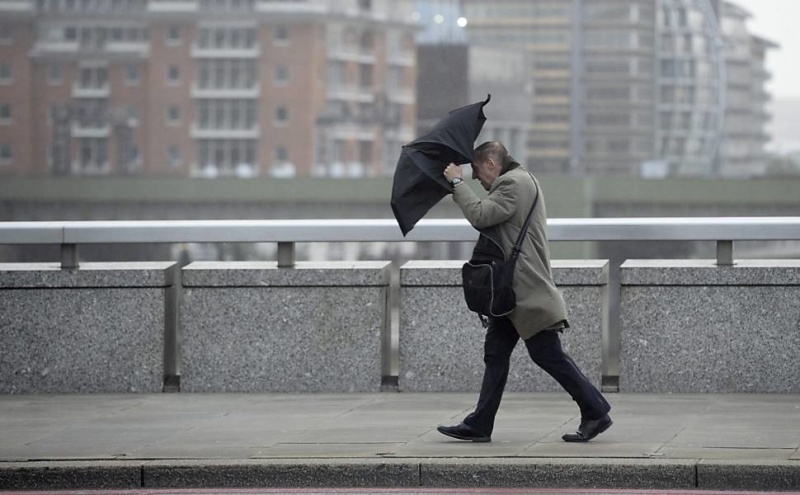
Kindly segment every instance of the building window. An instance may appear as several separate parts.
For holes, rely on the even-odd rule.
[[[256,127],[257,101],[249,99],[225,99],[223,100],[200,100],[197,105],[198,119],[198,128],[206,130],[217,130],[221,129],[240,130],[248,130]]]
[[[276,66],[275,69],[275,82],[274,80],[276,86],[286,86],[289,82],[289,68],[285,66]]]
[[[256,62],[253,60],[241,59],[202,59],[197,61],[197,68],[198,72],[197,79],[199,89],[251,89],[256,87],[257,83],[257,75]]]
[[[126,84],[131,85],[135,85],[140,83],[140,67],[135,64],[128,64],[125,68],[125,78]]]
[[[13,159],[13,155],[12,148],[10,144],[2,144],[0,147],[0,165],[10,165]]]
[[[12,28],[10,24],[0,23],[0,44],[9,44],[13,43]]]
[[[178,66],[170,66],[167,70],[167,84],[172,85],[176,85],[180,83],[180,70]]]
[[[181,163],[180,149],[175,145],[170,145],[167,149],[167,153],[166,160],[169,167],[174,169],[180,167]]]
[[[256,145],[254,140],[240,139],[203,139],[198,141],[197,149],[198,163],[199,167],[209,172],[213,172],[224,175],[231,175],[254,170],[256,162]]]
[[[12,123],[12,113],[10,104],[0,104],[0,124],[6,125]]]
[[[374,81],[373,72],[373,66],[366,64],[359,64],[359,77],[360,87],[365,90],[372,90]]]
[[[166,120],[168,125],[173,126],[179,125],[181,122],[181,114],[180,107],[176,106],[169,106],[167,109],[167,116]]]
[[[106,88],[108,85],[108,71],[107,67],[82,67],[80,70],[80,87],[86,89],[97,89]]]
[[[252,28],[218,27],[206,27],[200,29],[198,34],[197,43],[198,48],[203,49],[251,49],[257,47],[257,39],[256,30]]]
[[[172,45],[176,45],[180,44],[181,40],[181,31],[180,26],[172,25],[167,28],[167,44]]]
[[[359,161],[362,165],[367,166],[371,164],[373,159],[373,143],[370,141],[359,141],[358,150],[359,157]]]
[[[60,85],[63,81],[63,66],[59,64],[52,64],[47,67],[47,83],[50,85]]]
[[[275,111],[275,121],[277,125],[284,126],[288,124],[289,120],[289,112],[286,106],[278,106]]]
[[[10,63],[6,62],[0,62],[0,84],[10,84],[12,81],[12,67]]]
[[[278,164],[284,163],[289,161],[289,154],[287,148],[283,146],[278,146],[275,150],[275,163]]]
[[[275,27],[274,34],[274,43],[277,45],[288,45],[290,41],[289,30],[288,26],[284,25],[280,25]]]
[[[107,139],[101,138],[81,138],[79,146],[79,164],[81,171],[90,172],[97,172],[107,169],[108,163],[108,152]]]

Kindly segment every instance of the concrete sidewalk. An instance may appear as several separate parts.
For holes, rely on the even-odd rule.
[[[329,395],[313,394],[212,394],[0,396],[0,489],[186,487],[466,487],[494,486],[509,487],[683,488],[771,490],[800,488],[800,395],[650,395],[608,394],[615,426],[587,445],[562,442],[561,435],[578,427],[578,409],[566,394],[505,394],[491,444],[476,444],[452,440],[435,432],[436,425],[458,423],[473,407],[478,394],[412,394],[387,392],[376,394]]]

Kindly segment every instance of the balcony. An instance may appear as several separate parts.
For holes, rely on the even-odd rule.
[[[255,9],[257,13],[266,14],[318,14],[323,15],[329,13],[330,9],[328,0],[310,0],[302,2],[281,0],[261,0],[256,2]]]
[[[261,137],[260,130],[257,126],[247,129],[213,128],[200,127],[196,124],[193,124],[190,131],[190,137],[193,139],[258,139]]]
[[[149,1],[147,10],[149,14],[156,14],[194,13],[198,11],[198,2],[195,0],[163,0],[161,1]]]
[[[199,88],[195,82],[191,89],[191,97],[198,99],[251,99],[258,98],[261,94],[259,84],[250,88]]]
[[[80,45],[78,41],[41,41],[36,43],[30,53],[30,57],[38,57],[46,55],[58,55],[79,53],[80,49]]]
[[[102,86],[92,87],[84,87],[77,84],[73,84],[72,93],[72,98],[108,98],[111,94],[111,89],[109,83]]]
[[[362,88],[355,86],[347,86],[341,85],[339,86],[331,86],[328,90],[328,98],[334,100],[355,101],[365,103],[371,103],[375,101],[375,96],[374,91],[370,88]]]
[[[378,61],[376,55],[370,51],[361,50],[357,48],[338,45],[329,45],[328,58],[332,60],[348,61],[366,64],[374,64]]]
[[[110,54],[125,55],[131,55],[143,57],[147,57],[150,52],[150,46],[148,42],[142,41],[138,42],[106,42],[104,51]]]
[[[396,103],[408,105],[414,104],[416,101],[415,96],[415,92],[413,89],[403,88],[389,88],[386,94],[389,101],[393,103]]]
[[[412,53],[399,53],[390,53],[388,56],[388,62],[390,65],[408,67],[414,67],[416,64],[416,56]]]
[[[87,126],[77,123],[73,123],[71,127],[72,138],[108,138],[111,133],[110,125],[107,124],[99,127]]]
[[[194,58],[251,58],[256,58],[260,57],[261,53],[260,47],[257,45],[250,47],[228,47],[222,48],[214,47],[212,48],[200,47],[196,45],[192,45],[191,50],[191,56]]]
[[[35,13],[34,1],[30,0],[5,0],[0,3],[0,13],[5,15],[22,14],[31,14]]]

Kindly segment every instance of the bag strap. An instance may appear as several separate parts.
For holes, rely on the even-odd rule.
[[[512,249],[511,257],[516,258],[520,252],[522,243],[527,231],[532,218],[533,213],[539,198],[540,193],[540,189],[534,177],[529,173],[529,174],[532,179],[536,189],[536,195],[532,206],[527,216],[524,224]]]

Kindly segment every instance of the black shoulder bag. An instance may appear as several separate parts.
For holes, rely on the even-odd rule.
[[[507,260],[501,260],[481,261],[473,259],[463,265],[462,270],[463,288],[466,302],[469,309],[483,316],[499,317],[507,315],[515,309],[516,299],[512,285],[516,262],[534,210],[539,198],[539,188],[536,184],[536,196],[532,207],[513,247],[511,255]]]

